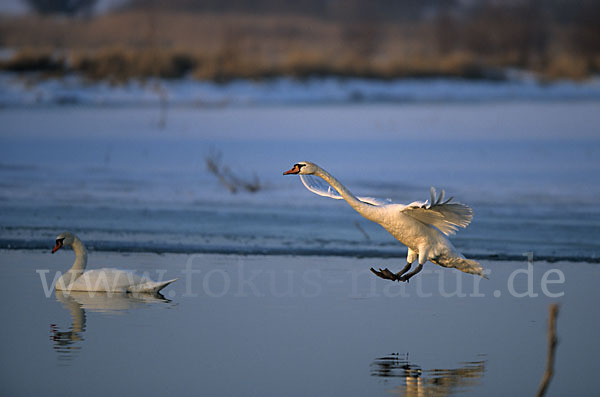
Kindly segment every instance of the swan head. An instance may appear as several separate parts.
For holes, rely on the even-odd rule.
[[[316,164],[309,162],[301,162],[294,164],[294,166],[289,170],[284,172],[283,175],[297,174],[302,175],[311,175],[315,173],[318,169],[318,167]]]
[[[56,244],[52,250],[51,252],[54,253],[60,249],[64,246],[72,246],[75,240],[75,235],[69,232],[63,232],[56,237]]]

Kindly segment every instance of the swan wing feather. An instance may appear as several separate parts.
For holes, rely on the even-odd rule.
[[[449,203],[454,197],[450,197],[447,201],[443,201],[445,192],[442,190],[436,198],[436,190],[432,187],[430,190],[431,198],[430,202],[414,202],[402,209],[403,213],[421,222],[435,227],[447,236],[455,233],[459,227],[465,228],[470,224],[472,217],[472,209],[466,205],[459,203]]]
[[[302,182],[305,187],[310,191],[318,195],[335,199],[340,200],[344,198],[331,186],[320,178],[309,175],[299,175]],[[391,200],[387,199],[382,199],[370,197],[356,197],[361,201],[368,204],[376,206],[391,204]]]
[[[131,286],[147,283],[150,280],[145,277],[140,276],[130,271],[110,268],[104,268],[86,271],[74,281],[69,289],[76,291],[100,291],[125,292],[129,290]]]

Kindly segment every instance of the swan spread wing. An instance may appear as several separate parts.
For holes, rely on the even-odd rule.
[[[471,221],[472,217],[472,209],[461,203],[450,203],[453,197],[443,201],[445,193],[443,189],[436,198],[436,190],[432,187],[430,191],[432,200],[423,202],[414,202],[404,207],[401,212],[423,223],[434,226],[446,235],[453,235],[458,229],[458,227],[467,227]],[[318,195],[340,200],[344,198],[337,191],[326,182],[319,178],[309,175],[300,175],[301,181],[308,190]],[[390,199],[385,200],[368,197],[358,197],[359,200],[365,203],[376,206],[388,205],[392,203]]]
[[[454,197],[450,197],[447,201],[443,201],[445,193],[443,189],[437,197],[435,188],[431,187],[431,202],[414,202],[402,209],[402,213],[412,217],[420,222],[434,226],[446,235],[454,234],[459,227],[467,227],[471,221],[472,217],[472,209],[464,204],[458,203],[449,203]]]
[[[326,182],[319,178],[315,177],[311,175],[299,175],[302,182],[305,187],[310,191],[318,195],[335,199],[339,200],[343,198],[337,191]],[[368,204],[376,206],[391,204],[391,200],[387,199],[381,199],[369,197],[356,197],[361,201]]]

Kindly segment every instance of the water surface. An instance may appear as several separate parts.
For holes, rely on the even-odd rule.
[[[434,395],[533,395],[545,364],[547,307],[552,301],[561,303],[556,376],[547,395],[594,395],[596,390],[598,317],[595,312],[600,251],[600,186],[596,179],[600,170],[599,107],[596,101],[501,101],[441,103],[227,107],[169,107],[165,129],[160,127],[161,110],[151,107],[42,106],[0,109],[0,264],[5,301],[0,310],[4,325],[0,330],[0,395],[67,394],[79,389],[91,396],[111,394],[186,395],[374,395],[428,393]],[[432,185],[474,208],[473,224],[451,238],[456,247],[491,271],[490,280],[482,280],[477,297],[474,277],[428,265],[418,278],[403,286],[374,278],[368,270],[372,265],[395,269],[404,264],[405,248],[380,228],[357,215],[345,203],[316,196],[304,189],[297,177],[280,175],[301,159],[319,163],[356,193],[407,202],[427,199]],[[181,277],[158,298],[61,296],[45,290],[39,271],[50,277],[68,269],[73,259],[71,251],[48,254],[56,236],[65,229],[77,233],[90,249],[90,267],[110,266],[146,272],[154,278]],[[242,180],[258,175],[261,190],[232,194],[206,169],[206,157],[220,151],[223,162]],[[511,297],[508,280],[515,270],[527,270],[524,253],[534,253],[532,286],[537,297]],[[549,286],[554,298],[543,293],[542,280],[548,271],[561,271],[565,281]],[[530,286],[523,273],[513,279],[515,290],[522,294]]]
[[[455,272],[427,266],[423,274],[403,286],[374,278],[367,270],[371,265],[396,266],[396,259],[316,257],[156,254],[125,254],[94,252],[90,257],[92,265],[109,265],[148,273],[156,278],[159,271],[166,270],[165,277],[180,276],[180,280],[163,290],[167,301],[144,301],[136,297],[65,297],[52,293],[46,298],[37,270],[65,270],[72,259],[72,252],[1,251],[2,287],[7,299],[0,309],[4,325],[0,330],[1,393],[12,396],[45,394],[61,395],[84,389],[87,395],[200,395],[388,395],[388,391],[410,396],[419,391],[428,395],[533,395],[539,383],[546,360],[546,324],[548,303],[560,301],[556,371],[548,396],[595,394],[594,376],[598,373],[596,331],[600,325],[593,308],[599,297],[595,284],[600,274],[597,265],[564,262],[553,264],[535,263],[532,281],[537,297],[514,298],[509,294],[506,281],[513,270],[527,268],[524,262],[485,262],[493,277],[480,283],[479,297],[474,297],[474,277],[466,274],[459,289]],[[548,298],[541,293],[541,277],[550,269],[561,269],[567,282],[550,286],[551,293],[564,292],[561,298]],[[520,293],[527,290],[527,278],[518,276],[513,287]],[[188,284],[184,271],[194,270]],[[455,296],[458,290],[468,296]]]

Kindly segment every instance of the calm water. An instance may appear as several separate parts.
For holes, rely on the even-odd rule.
[[[446,292],[456,292],[456,272],[428,270],[404,286],[374,279],[367,270],[371,265],[397,266],[397,259],[268,256],[204,255],[192,257],[186,254],[125,254],[93,252],[91,263],[129,268],[155,275],[163,269],[168,277],[182,277],[163,292],[170,302],[150,301],[134,296],[121,297],[44,295],[38,270],[65,270],[72,259],[71,252],[25,251],[0,251],[3,274],[1,283],[6,299],[0,310],[4,326],[0,328],[1,348],[1,385],[2,395],[62,395],[85,389],[85,395],[270,395],[386,395],[391,391],[405,396],[428,395],[534,395],[545,365],[547,306],[555,300],[561,303],[556,371],[548,396],[595,395],[597,390],[598,357],[597,330],[600,324],[594,308],[600,297],[596,286],[600,271],[597,265],[562,262],[554,264],[536,263],[532,281],[537,297],[514,298],[507,293],[506,281],[513,270],[525,267],[524,263],[486,261],[494,277],[480,283],[479,297],[473,297],[473,276],[462,277],[464,297],[443,297],[437,288],[441,284]],[[552,292],[565,292],[559,299],[549,299],[540,292],[541,275],[553,268],[563,271],[566,283],[550,286]],[[519,276],[514,289],[525,292],[527,281]],[[194,272],[188,282],[184,274],[189,263]],[[497,299],[492,292],[502,291]]]
[[[600,165],[600,103],[585,102],[500,102],[437,104],[197,108],[176,106],[168,110],[166,128],[159,128],[160,111],[150,107],[51,107],[0,109],[0,254],[5,302],[1,307],[1,390],[10,395],[61,394],[84,389],[88,395],[120,394],[335,395],[411,394],[419,388],[435,395],[531,395],[538,384],[545,358],[545,325],[548,303],[557,300],[564,305],[559,324],[561,341],[557,373],[549,395],[595,395],[598,316],[594,315],[600,254],[600,186],[597,182]],[[474,223],[451,239],[459,249],[492,270],[492,279],[481,287],[486,298],[445,298],[438,287],[441,279],[450,291],[457,284],[455,272],[429,273],[402,287],[373,280],[366,271],[372,265],[399,267],[407,251],[382,230],[354,213],[345,203],[318,197],[304,189],[297,177],[280,175],[301,159],[319,163],[356,193],[406,202],[428,199],[431,184],[474,208]],[[90,248],[90,263],[182,278],[165,292],[165,300],[128,296],[115,298],[46,296],[37,270],[64,271],[72,264],[72,252],[48,255],[56,235],[65,230],[75,231]],[[511,271],[525,267],[525,252],[534,252],[536,292],[544,272],[555,267],[565,273],[565,283],[555,287],[566,293],[561,298],[510,298],[506,285]],[[218,151],[233,174],[243,179],[260,178],[259,192],[231,194],[206,168],[205,158]],[[181,274],[189,262],[199,272],[192,281]],[[471,275],[463,280],[467,293],[473,289]],[[431,298],[418,297],[418,288],[432,292]],[[519,278],[519,292],[528,287],[525,279]],[[256,284],[243,283],[256,272]]]

